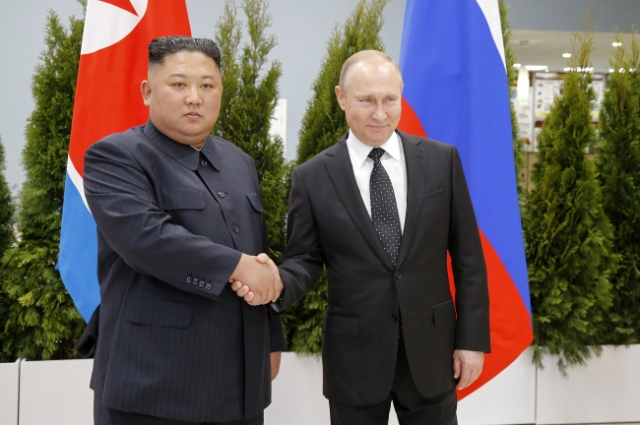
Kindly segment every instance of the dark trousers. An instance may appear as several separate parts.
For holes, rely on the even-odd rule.
[[[264,425],[264,414],[262,413],[252,418],[221,422],[191,422],[161,418],[153,416],[127,412],[108,408],[102,405],[100,397],[94,395],[94,417],[95,425]]]
[[[400,425],[457,425],[456,411],[457,407],[457,397],[455,389],[434,397],[426,398],[421,395],[415,385],[410,372],[405,350],[403,337],[399,339],[398,353],[393,385],[391,393],[383,402],[374,405],[358,406],[344,405],[330,402],[331,425],[388,425],[391,404],[393,401]]]

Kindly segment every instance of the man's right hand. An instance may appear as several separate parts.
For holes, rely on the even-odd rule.
[[[267,266],[271,273],[274,280],[274,286],[275,292],[273,298],[265,298],[264,294],[260,295],[251,285],[246,283],[240,279],[231,280],[231,287],[236,293],[251,305],[259,305],[274,302],[279,298],[283,287],[283,283],[279,274],[279,270],[273,261],[265,254],[263,253],[253,258],[258,264]]]
[[[250,305],[258,305],[265,304],[278,298],[280,291],[276,286],[281,282],[277,282],[273,272],[268,265],[258,261],[255,258],[245,254],[242,254],[241,258],[229,280],[232,284],[232,288],[235,292],[244,287],[250,288],[252,296],[246,297],[247,294],[239,295],[244,297]]]

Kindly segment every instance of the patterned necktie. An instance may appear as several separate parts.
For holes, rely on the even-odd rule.
[[[371,218],[376,232],[383,245],[384,250],[389,257],[393,266],[396,266],[397,259],[402,236],[396,200],[392,184],[390,179],[380,160],[385,151],[380,148],[373,148],[368,156],[374,161],[374,166],[370,178]]]

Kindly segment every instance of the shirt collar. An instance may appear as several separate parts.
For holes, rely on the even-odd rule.
[[[373,147],[365,144],[358,139],[350,130],[346,142],[349,149],[349,152],[355,164],[361,169],[367,158]],[[386,142],[378,147],[385,149],[385,153],[390,155],[394,159],[401,162],[401,149],[400,140],[397,133],[395,131]]]

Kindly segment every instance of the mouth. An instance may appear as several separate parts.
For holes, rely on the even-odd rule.
[[[193,111],[191,112],[189,112],[184,115],[185,116],[189,118],[199,118],[202,116],[198,113]]]

